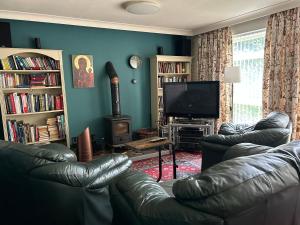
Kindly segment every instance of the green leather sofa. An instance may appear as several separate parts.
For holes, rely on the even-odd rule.
[[[240,144],[229,149],[223,161],[209,168],[202,173],[174,182],[171,193],[163,189],[164,183],[160,184],[145,174],[133,171],[125,173],[115,182],[110,185],[111,199],[114,211],[114,225],[125,225],[300,225],[300,198],[299,177],[300,171],[299,166],[300,142],[295,142],[275,148],[250,144]]]
[[[274,147],[290,142],[291,131],[292,125],[288,115],[284,113],[278,112],[271,112],[266,118],[262,119],[253,125],[240,124],[226,123],[221,125],[218,135],[212,135],[203,137],[200,144],[202,153],[202,171],[222,161],[222,159],[227,150],[232,146],[241,143],[250,143]]]
[[[53,144],[40,146],[28,146],[20,144],[16,144],[0,141],[0,191],[1,195],[0,206],[0,224],[8,225],[109,225],[112,223],[113,213],[110,201],[108,185],[114,178],[123,173],[130,167],[131,163],[125,155],[118,154],[96,159],[87,163],[82,163],[78,162],[75,154],[71,150],[60,144]]]

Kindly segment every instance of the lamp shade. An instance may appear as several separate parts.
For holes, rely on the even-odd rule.
[[[240,69],[239,67],[235,66],[233,67],[227,67],[225,68],[224,77],[224,82],[227,83],[237,83],[241,82]]]

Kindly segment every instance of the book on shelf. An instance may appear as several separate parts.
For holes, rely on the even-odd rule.
[[[38,141],[43,142],[49,141],[50,139],[48,131],[48,129],[47,125],[43,126],[37,126],[38,137]]]
[[[65,131],[65,120],[64,115],[61,115],[56,117],[57,119],[58,128],[59,136],[60,138],[64,138],[66,134]]]
[[[0,88],[27,88],[44,87],[59,86],[61,85],[60,74],[58,73],[49,73],[29,74],[21,74],[13,73],[15,74],[7,73],[0,73]]]
[[[186,73],[187,71],[186,67],[186,63],[182,62],[158,62],[158,69],[159,73]]]
[[[5,70],[59,70],[60,66],[59,61],[53,59],[49,57],[25,57],[17,55],[12,55],[2,59],[0,61],[0,69]]]
[[[58,127],[57,118],[48,118],[46,123],[48,127],[48,130],[50,139],[58,139],[60,138],[59,133]]]
[[[46,93],[44,94],[19,93],[18,93],[14,92],[16,93],[11,93],[4,95],[4,96],[6,107],[7,114],[13,114],[30,113],[47,111],[58,110],[63,110],[63,95],[54,95]]]
[[[53,140],[65,139],[65,132],[64,115],[60,115],[55,117],[46,119],[46,125],[36,125],[25,123],[22,121],[11,120],[7,120],[7,126],[8,140],[12,142],[23,143],[23,144],[39,142],[47,142]]]
[[[177,76],[169,77],[159,76],[158,79],[158,88],[163,88],[163,83],[172,82],[187,82],[187,76]]]

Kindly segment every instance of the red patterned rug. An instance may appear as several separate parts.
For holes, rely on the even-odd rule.
[[[193,174],[199,173],[201,170],[201,153],[197,152],[188,152],[176,151],[176,162],[178,166],[177,171],[177,178],[181,178],[186,177]],[[133,162],[132,169],[142,171],[156,179],[158,178],[159,167],[158,166],[158,157],[154,157],[156,158],[152,158]],[[162,181],[173,180],[173,172],[172,155],[166,155],[162,157],[163,159]]]

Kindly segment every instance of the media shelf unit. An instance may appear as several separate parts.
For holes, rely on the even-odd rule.
[[[174,121],[168,124],[168,132],[165,134],[173,144],[175,148],[188,150],[189,149],[197,150],[201,141],[202,136],[214,135],[214,119],[195,119],[191,120],[183,118],[179,119],[180,118],[175,118]]]
[[[67,106],[64,75],[63,67],[62,54],[62,50],[36,49],[10,48],[0,48],[0,57],[1,65],[6,64],[4,68],[0,68],[0,73],[1,85],[5,81],[6,77],[11,77],[9,81],[10,85],[2,85],[0,89],[0,102],[4,137],[5,141],[9,141],[9,134],[8,121],[15,121],[20,123],[22,128],[26,127],[26,131],[17,129],[18,132],[25,134],[22,140],[24,144],[44,144],[52,142],[58,142],[63,143],[69,147],[70,143],[68,120]],[[45,78],[50,80],[47,84],[37,85],[32,82],[33,77]],[[34,127],[34,140],[29,141],[28,135],[33,135],[28,131],[28,127]],[[17,113],[14,107],[14,112],[9,112],[12,108],[12,100],[15,107],[18,103],[22,109]],[[14,98],[9,102],[8,97],[15,96],[20,99],[14,103]],[[38,135],[39,127],[43,134]],[[20,82],[20,79],[26,79],[26,86],[24,81]],[[40,136],[48,134],[48,138]],[[23,103],[22,97],[26,98]],[[41,107],[39,102],[43,102]],[[19,143],[19,139],[14,141]],[[19,82],[20,85],[14,85]],[[25,60],[17,59],[18,57]],[[57,100],[59,96],[60,101]]]
[[[152,128],[160,128],[166,125],[166,121],[164,120],[163,113],[163,82],[182,82],[191,81],[191,67],[192,57],[186,56],[178,56],[160,55],[156,55],[150,58],[151,76],[151,124]]]

